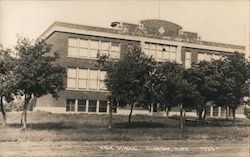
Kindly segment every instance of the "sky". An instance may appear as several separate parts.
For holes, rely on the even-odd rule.
[[[184,31],[189,31],[198,33],[202,40],[209,41],[235,44],[240,45],[245,45],[249,38],[250,4],[250,0],[184,0],[128,0],[124,1],[120,0],[79,0],[71,1],[65,0],[45,1],[31,0],[13,1],[0,0],[0,43],[6,48],[13,48],[17,40],[17,35],[34,39],[41,35],[54,21],[59,21],[92,26],[111,28],[110,23],[114,21],[128,22],[138,24],[140,20],[151,19],[159,19],[172,22],[182,26]]]

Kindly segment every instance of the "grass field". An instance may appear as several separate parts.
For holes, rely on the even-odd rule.
[[[228,125],[232,122],[223,120],[219,121],[211,120],[203,126],[198,126],[194,121],[188,121],[184,130],[179,130],[179,122],[176,118],[171,118],[144,116],[132,116],[132,127],[129,127],[127,121],[128,116],[119,116],[117,115],[113,116],[113,120],[114,128],[111,130],[108,129],[108,115],[98,115],[76,114],[53,114],[42,112],[30,112],[28,115],[28,127],[27,131],[20,131],[21,126],[20,121],[21,113],[7,113],[7,126],[4,127],[0,126],[0,142],[13,142],[17,141],[21,142],[54,141],[142,141],[165,140],[213,140],[239,141],[248,138],[250,127],[250,120],[246,119],[241,119],[237,120],[236,125]],[[2,117],[0,121],[1,123]]]

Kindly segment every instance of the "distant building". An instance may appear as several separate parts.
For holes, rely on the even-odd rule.
[[[53,23],[40,37],[40,39],[45,39],[48,43],[53,45],[52,51],[59,55],[57,62],[67,68],[67,78],[65,78],[65,90],[60,92],[58,98],[54,98],[50,95],[43,96],[37,100],[35,109],[58,113],[72,112],[82,113],[80,112],[91,113],[109,113],[109,106],[107,102],[108,91],[107,91],[103,81],[105,77],[106,72],[96,66],[98,57],[98,53],[103,54],[109,54],[112,59],[120,59],[127,51],[129,44],[139,44],[146,55],[152,55],[155,60],[159,62],[163,62],[167,61],[180,63],[187,68],[190,68],[192,63],[194,63],[205,60],[208,61],[219,59],[229,55],[236,51],[240,53],[244,54],[244,46],[235,45],[211,42],[201,40],[197,33],[184,31],[181,26],[167,21],[159,20],[143,20],[138,24],[134,24],[118,22],[111,23],[112,28],[104,28],[89,26],[58,22]],[[225,116],[225,111],[219,107],[212,108],[206,113],[211,116]],[[135,109],[133,114],[161,114],[156,108],[150,110],[140,109]],[[129,114],[129,109],[117,107],[116,114]]]

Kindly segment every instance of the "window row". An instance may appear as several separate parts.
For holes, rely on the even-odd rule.
[[[203,61],[207,61],[218,60],[223,58],[222,55],[215,54],[203,53],[198,53],[198,59],[197,57],[198,61],[198,62]]]
[[[147,56],[151,56],[157,61],[172,61],[172,62],[176,61],[177,47],[178,46],[173,46],[160,44],[146,43],[144,45],[144,52]]]
[[[68,89],[85,90],[106,90],[106,85],[105,87],[104,81],[106,73],[106,71],[94,70],[87,69],[73,68],[68,68],[67,71],[67,87]]]
[[[78,57],[83,58],[94,59],[98,58],[99,55],[106,55],[111,57],[109,58],[119,59],[120,57],[120,43],[102,41],[96,40],[91,40],[75,38],[69,38],[68,41],[68,56],[73,57]]]
[[[66,106],[66,112],[81,112],[98,113],[108,113],[109,111],[109,106],[107,101],[94,100],[78,99],[79,100],[73,99],[67,99]],[[113,112],[116,113],[117,111],[116,106],[114,109],[113,107]]]

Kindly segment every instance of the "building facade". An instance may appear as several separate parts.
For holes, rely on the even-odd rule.
[[[112,28],[104,28],[88,26],[59,22],[54,23],[38,38],[45,39],[47,43],[52,44],[52,53],[56,53],[59,57],[56,62],[66,68],[67,76],[64,80],[65,90],[60,92],[58,98],[54,98],[50,95],[43,96],[37,100],[35,109],[40,110],[58,113],[91,113],[106,114],[110,111],[107,99],[109,94],[104,84],[104,80],[106,72],[102,69],[98,68],[97,62],[99,54],[107,54],[113,59],[120,59],[127,51],[129,45],[134,44],[141,46],[142,50],[146,55],[151,56],[158,62],[164,62],[168,61],[182,64],[186,68],[190,68],[192,63],[194,63],[205,60],[208,61],[219,59],[229,55],[236,51],[240,53],[244,54],[244,46],[202,41],[197,33],[184,31],[181,26],[167,21],[159,20],[144,20],[136,24],[117,22],[113,22],[111,25]],[[208,113],[211,116],[224,116],[224,111],[220,108],[211,108]],[[138,108],[132,113],[137,114],[154,114],[154,111],[158,114],[157,110],[148,110]],[[118,107],[114,112],[118,114],[129,114],[128,109]]]

